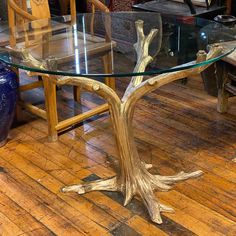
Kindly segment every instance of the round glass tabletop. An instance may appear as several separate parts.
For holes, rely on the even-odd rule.
[[[41,20],[30,22],[19,27],[13,28],[0,32],[0,60],[15,67],[31,71],[50,74],[70,76],[91,76],[95,77],[112,76],[116,77],[142,75],[148,75],[165,73],[198,66],[216,61],[225,56],[233,51],[236,44],[236,31],[234,27],[228,28],[215,22],[199,18],[189,17],[179,17],[148,12],[123,12],[119,13],[112,13],[78,14],[76,20],[71,21],[70,16],[52,18],[48,20]],[[218,56],[205,61],[195,63],[197,53],[201,50],[208,52],[211,45],[230,41]],[[136,71],[135,67],[140,59],[149,61],[148,65]],[[136,50],[143,51],[141,59],[137,57]],[[140,37],[137,39],[137,30]]]

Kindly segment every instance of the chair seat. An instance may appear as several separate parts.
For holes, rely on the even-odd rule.
[[[114,41],[106,42],[104,38],[97,36],[93,36],[89,34],[83,34],[82,32],[78,32],[77,37],[78,50],[78,54],[75,55],[74,41],[72,41],[71,32],[61,34],[53,35],[49,35],[42,39],[30,40],[27,47],[24,42],[17,43],[13,49],[9,46],[9,50],[12,50],[21,52],[22,48],[26,48],[29,54],[40,61],[44,58],[55,58],[57,64],[62,64],[72,62],[76,56],[82,59],[86,56],[97,55],[95,56],[103,55],[107,53],[117,45]],[[42,40],[47,41],[49,41],[44,43],[42,47]],[[86,37],[86,46],[84,43],[84,37]]]

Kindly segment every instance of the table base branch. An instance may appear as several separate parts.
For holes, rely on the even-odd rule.
[[[160,181],[165,184],[171,184],[169,185],[176,183],[176,182],[186,180],[190,178],[195,178],[200,176],[204,173],[200,170],[196,171],[190,173],[186,173],[182,171],[179,173],[175,175],[171,176],[165,176],[155,175],[155,178],[159,181]]]
[[[79,184],[68,186],[66,186],[61,189],[63,193],[64,192],[76,192],[79,194],[84,194],[84,193],[97,190],[98,191],[102,190],[109,191],[118,191],[117,184],[117,178],[115,177],[113,177],[108,179],[104,179],[88,182],[90,183]]]

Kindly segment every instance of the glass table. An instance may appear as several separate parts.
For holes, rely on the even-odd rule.
[[[72,24],[69,16],[55,18],[30,22],[19,27],[6,30],[0,33],[0,60],[13,67],[23,69],[34,75],[41,75],[44,82],[38,81],[30,88],[34,88],[42,82],[45,89],[46,111],[40,111],[28,104],[23,105],[35,114],[47,119],[49,127],[49,136],[56,141],[58,132],[73,124],[91,116],[109,109],[119,152],[119,170],[116,176],[109,179],[104,179],[87,183],[63,187],[62,192],[74,191],[80,194],[95,190],[120,191],[124,196],[124,205],[128,204],[136,193],[140,196],[148,210],[152,221],[162,224],[161,212],[172,212],[173,209],[160,203],[154,196],[153,190],[168,191],[173,183],[183,180],[200,176],[202,171],[197,171],[190,173],[181,172],[174,176],[163,176],[151,174],[148,170],[152,165],[143,162],[140,158],[135,144],[132,126],[135,104],[146,94],[168,83],[202,72],[213,63],[234,51],[234,43],[235,37],[232,30],[214,22],[192,17],[184,18],[145,12],[128,12],[124,13],[110,13],[78,14],[76,21]],[[92,110],[89,114],[82,114],[64,121],[58,122],[56,110],[55,94],[57,85],[72,85],[97,94],[106,100],[106,104],[96,110]],[[115,90],[115,81],[117,77],[130,81],[123,96],[119,97]],[[222,43],[231,41],[231,47],[224,48]],[[105,77],[105,83],[100,81]],[[28,89],[24,86],[22,92]]]

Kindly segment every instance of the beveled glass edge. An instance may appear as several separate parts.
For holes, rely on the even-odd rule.
[[[223,54],[217,57],[199,63],[191,64],[189,63],[170,68],[166,69],[154,70],[150,71],[126,73],[122,73],[106,74],[105,73],[101,74],[95,74],[91,73],[87,74],[79,74],[61,71],[53,72],[52,71],[39,69],[25,66],[21,65],[17,65],[8,61],[4,61],[1,57],[0,61],[10,66],[29,71],[44,74],[56,75],[61,76],[83,77],[95,77],[99,78],[104,77],[122,77],[143,76],[148,76],[157,74],[161,74],[175,72],[198,67],[213,63],[221,59],[230,54],[234,51],[236,50],[236,45],[234,48]]]
[[[7,60],[0,58],[0,62],[2,62],[10,66],[29,71],[44,74],[56,75],[61,76],[84,77],[123,77],[142,76],[146,76],[167,73],[169,73],[183,70],[197,67],[202,66],[213,63],[232,53],[236,49],[236,45],[234,48],[223,54],[219,56],[206,61],[201,62],[196,64],[191,64],[191,62],[174,67],[165,69],[152,70],[141,72],[135,72],[117,73],[107,74],[103,73],[95,74],[91,73],[87,74],[77,74],[73,72],[57,71],[53,71],[45,70],[29,67],[22,65],[12,63]],[[155,14],[159,14],[161,13],[151,12],[129,12],[123,11],[125,12],[121,12],[99,13],[100,14],[131,14],[129,13],[136,14],[150,14],[148,13]],[[49,21],[63,20],[66,23],[71,21],[71,19],[70,15],[66,15],[64,16],[57,16],[50,19]],[[203,19],[198,17],[192,17],[196,20],[197,19],[205,20],[208,22],[213,22],[218,25],[222,25],[214,21],[210,20]],[[48,19],[40,19],[35,21],[35,22],[40,21],[48,21]],[[83,17],[84,13],[80,13],[76,15],[78,16],[82,15]],[[2,32],[9,30],[9,28],[1,31]],[[27,23],[31,25],[31,22]],[[93,14],[91,13],[85,13],[88,14]],[[161,15],[165,15],[167,14],[163,14]],[[196,61],[191,61],[194,62]]]

